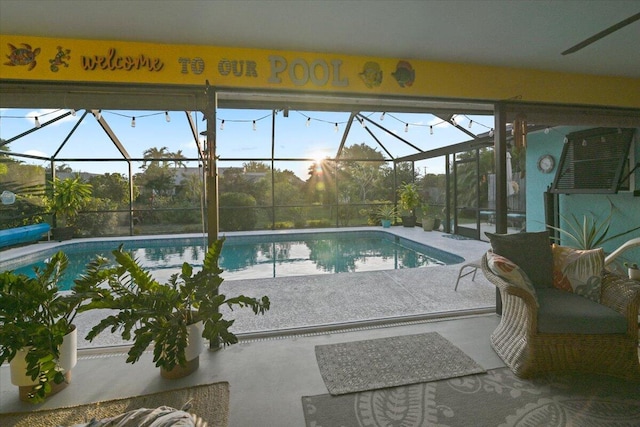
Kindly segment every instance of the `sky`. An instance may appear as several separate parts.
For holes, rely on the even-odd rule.
[[[56,158],[123,158],[92,115],[87,115],[73,133],[69,136],[83,114],[82,110],[48,125],[43,124],[71,110],[46,110],[0,109],[0,139],[7,140],[30,130],[36,130],[8,144],[11,152],[51,157],[66,139]],[[119,111],[105,110],[100,112],[132,158],[142,158],[145,149],[167,147],[170,152],[181,151],[186,158],[197,158],[197,147],[189,127],[185,112],[173,111]],[[281,110],[275,117],[275,157],[303,159],[333,158],[337,154],[350,113],[306,111],[291,110],[286,118]],[[417,148],[424,151],[470,140],[469,136],[455,128],[449,123],[429,114],[362,112],[361,114],[413,145],[408,145],[371,124],[366,125],[394,157],[417,153]],[[243,161],[224,161],[241,158],[262,159],[271,157],[272,110],[239,110],[219,109],[217,113],[217,153],[220,157],[219,167],[241,166]],[[128,173],[126,162],[97,162],[85,163],[65,161],[74,171],[98,173]],[[454,118],[459,125],[476,134],[487,132],[493,127],[493,116],[458,115]],[[364,143],[381,152],[388,158],[387,154],[357,121],[351,127],[345,146]],[[445,173],[444,158],[418,162],[416,166],[420,173]],[[276,168],[293,170],[301,179],[306,179],[310,161],[291,163],[276,163]],[[191,113],[199,132],[205,130],[206,122],[202,120],[202,112]],[[22,158],[25,163],[48,166],[48,161]],[[134,162],[134,173],[139,170],[140,163]],[[36,129],[35,117],[42,127]],[[190,162],[189,166],[197,167],[197,162]],[[131,124],[135,116],[135,128]]]

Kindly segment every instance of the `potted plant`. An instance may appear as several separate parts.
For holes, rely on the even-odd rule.
[[[58,241],[71,239],[75,230],[75,222],[79,212],[91,198],[92,190],[92,185],[81,181],[80,177],[75,178],[67,178],[63,180],[56,178],[49,183],[53,186],[53,195],[49,201],[49,207],[55,218],[55,223],[56,227],[52,228],[53,239]]]
[[[396,222],[399,216],[398,211],[396,207],[390,204],[383,204],[378,207],[376,213],[378,218],[380,219],[381,223],[384,228],[389,228],[392,223]]]
[[[403,183],[398,190],[400,208],[401,210],[401,216],[404,227],[414,227],[416,221],[415,210],[421,203],[417,185],[414,183]]]
[[[422,226],[424,231],[432,231],[434,228],[434,218],[429,214],[430,210],[430,207],[428,203],[424,203],[421,205],[422,219]]]
[[[639,268],[637,263],[634,263],[624,262],[624,266],[627,267],[628,271],[628,275],[630,279],[636,280],[640,281],[640,268]]]
[[[640,226],[636,226],[611,236],[608,233],[611,223],[611,219],[613,214],[613,209],[608,216],[601,222],[596,218],[592,216],[583,215],[582,221],[572,214],[570,218],[560,215],[565,223],[566,228],[556,227],[549,225],[547,227],[558,232],[567,239],[567,243],[562,243],[568,246],[572,245],[578,249],[593,249],[601,246],[605,243],[616,238],[626,235],[640,229]],[[552,238],[554,240],[560,240]]]
[[[259,299],[245,296],[227,297],[219,292],[223,279],[217,262],[225,239],[219,239],[211,245],[205,256],[202,269],[194,274],[192,265],[183,262],[181,273],[172,275],[166,283],[159,283],[121,246],[113,252],[116,265],[109,266],[104,258],[98,257],[88,266],[87,273],[75,281],[88,287],[106,285],[106,289],[89,304],[86,308],[115,309],[118,313],[106,317],[91,329],[86,338],[90,341],[107,328],[114,332],[119,329],[124,340],[133,339],[133,344],[128,353],[127,363],[136,363],[153,341],[153,360],[156,366],[161,368],[161,376],[169,378],[178,378],[189,374],[197,369],[201,346],[197,344],[203,337],[215,343],[220,342],[225,345],[237,343],[238,339],[229,329],[235,320],[225,320],[219,310],[221,306],[249,307],[257,314],[263,314],[271,307],[268,297],[264,296]],[[189,344],[197,343],[191,355],[186,350]],[[188,332],[192,324],[196,332]]]
[[[10,362],[12,384],[19,386],[20,398],[34,403],[43,401],[48,395],[58,392],[69,383],[71,369],[75,366],[77,359],[77,331],[72,322],[83,304],[93,296],[92,290],[74,287],[71,293],[63,295],[59,292],[58,284],[68,266],[68,260],[64,252],[58,252],[48,260],[43,268],[34,268],[35,278],[12,271],[5,271],[0,274],[0,365],[6,361]]]

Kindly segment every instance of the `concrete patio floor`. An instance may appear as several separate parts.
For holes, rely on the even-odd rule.
[[[234,294],[241,293],[254,296],[269,295],[273,308],[264,316],[255,316],[249,311],[235,311],[236,321],[234,329],[241,339],[240,343],[214,352],[207,351],[201,356],[200,369],[195,375],[179,380],[163,380],[151,362],[150,352],[135,365],[125,364],[124,349],[107,349],[99,347],[123,343],[105,334],[104,342],[89,344],[78,342],[81,349],[78,364],[74,369],[72,384],[65,390],[37,407],[19,402],[16,388],[10,383],[8,366],[0,367],[0,412],[23,411],[73,405],[149,393],[162,390],[228,380],[231,389],[230,426],[304,426],[301,397],[327,393],[316,363],[314,351],[315,345],[435,331],[440,333],[468,354],[486,369],[505,366],[489,346],[489,335],[500,319],[493,313],[495,304],[495,289],[479,271],[473,282],[470,275],[462,279],[457,292],[453,290],[461,264],[447,266],[371,272],[244,280],[224,282]],[[467,262],[478,259],[490,247],[486,242],[453,239],[440,232],[425,232],[418,228],[392,227],[393,233],[464,257]],[[84,336],[83,326],[79,326],[79,337]]]

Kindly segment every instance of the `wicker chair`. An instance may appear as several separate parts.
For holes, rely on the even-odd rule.
[[[493,273],[488,266],[487,253],[481,259],[481,268],[487,279],[498,287],[502,299],[503,309],[500,323],[491,336],[491,345],[506,364],[518,377],[529,378],[545,372],[576,372],[605,374],[640,382],[640,370],[638,352],[638,314],[640,302],[640,282],[606,272],[603,277],[600,303],[613,309],[625,316],[627,323],[627,332],[623,334],[599,334],[541,333],[538,329],[538,308],[534,296],[523,288],[514,286]]]

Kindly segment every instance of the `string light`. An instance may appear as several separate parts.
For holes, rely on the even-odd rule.
[[[71,115],[75,117],[76,115],[76,111],[75,109],[71,109]]]
[[[385,112],[382,112],[381,116],[380,117],[380,121],[383,121],[385,116]]]
[[[339,128],[338,123],[335,123],[335,127],[334,128],[335,132],[338,132],[339,130]]]
[[[569,142],[568,137],[565,136],[563,140],[564,144],[567,144]]]
[[[222,120],[221,122],[220,129],[221,131],[225,129],[224,128],[225,120]]]
[[[311,119],[309,116],[306,121],[305,125],[307,128],[310,127]]]
[[[404,132],[407,133],[409,129],[409,125],[410,124],[406,123],[405,124]]]
[[[135,119],[135,117],[132,117],[131,123],[131,127],[134,128],[135,128],[136,124]]]
[[[473,120],[469,120],[468,128],[470,129],[472,128]]]
[[[544,131],[545,134],[549,134],[550,132],[550,131],[549,127],[546,127]]]
[[[493,137],[494,135],[494,130],[492,127],[489,132],[489,137]]]
[[[165,119],[168,124],[171,120],[170,116],[168,112],[169,111],[165,111]]]
[[[98,110],[97,114],[96,115],[96,119],[99,120],[102,118],[102,110]]]
[[[431,124],[430,129],[430,135],[433,135],[434,131],[433,133],[433,127]]]
[[[452,118],[450,119],[451,123],[453,126],[457,126],[457,125],[456,121],[454,117],[450,117]]]
[[[38,116],[35,116],[35,126],[36,128],[40,128],[41,126]]]
[[[364,119],[363,120],[362,118],[361,123],[362,128],[365,128],[366,130],[366,123]]]
[[[256,131],[257,127],[256,126],[256,120],[253,120],[253,126],[252,124],[253,131]]]

